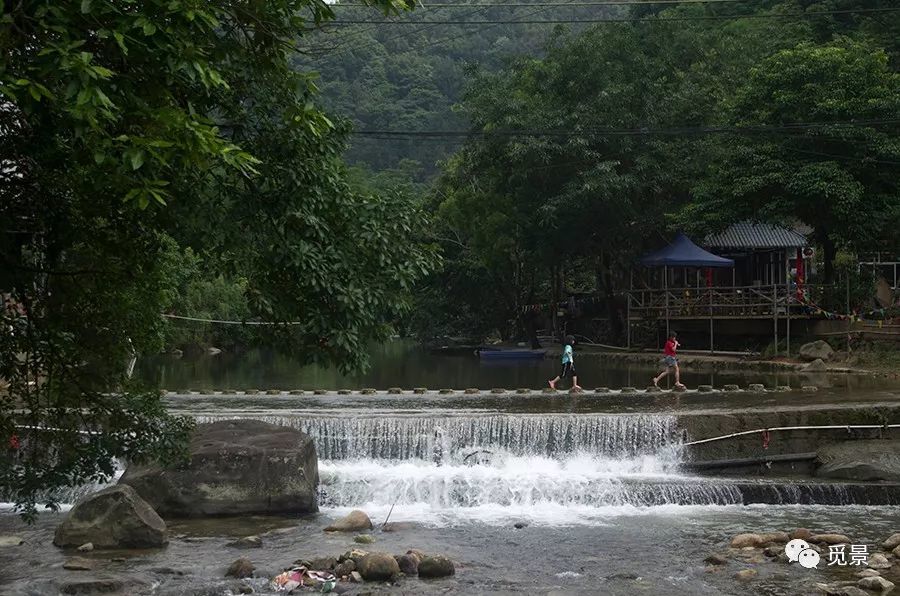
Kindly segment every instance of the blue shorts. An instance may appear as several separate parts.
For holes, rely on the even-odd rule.
[[[676,358],[673,356],[666,355],[663,359],[663,364],[668,367],[671,368],[677,366],[678,362]]]

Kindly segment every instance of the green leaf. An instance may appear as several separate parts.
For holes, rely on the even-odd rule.
[[[86,14],[90,12],[91,8],[91,0],[82,0],[81,5],[81,12]]]
[[[131,154],[130,160],[132,168],[132,170],[137,170],[143,165],[144,161],[144,151],[136,151]]]

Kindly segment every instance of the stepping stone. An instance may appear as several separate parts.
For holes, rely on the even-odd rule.
[[[413,389],[413,393],[416,394],[423,394],[427,393],[428,389],[424,387],[418,387]]]
[[[313,391],[315,395],[324,395],[328,393],[326,390],[321,389],[317,389]]]
[[[697,391],[703,393],[708,393],[713,391],[713,389],[712,385],[698,385]]]
[[[441,389],[439,390],[439,394],[445,394],[443,395],[449,394],[453,394],[454,392],[454,390],[452,389],[448,389],[444,388],[446,389]]]
[[[637,391],[638,390],[634,387],[629,386],[625,387],[621,387],[620,393],[636,393]]]
[[[547,394],[554,394],[558,392],[558,390],[549,387],[542,389],[542,393]]]
[[[801,390],[805,393],[813,393],[818,391],[818,387],[814,386],[803,386]]]
[[[348,389],[341,389],[336,392],[340,395],[348,395],[352,394],[352,391]]]
[[[480,393],[480,389],[474,388],[468,388],[463,392],[466,394],[478,394]]]
[[[266,394],[271,395],[279,395],[282,393],[281,390],[274,389],[270,389],[266,391]]]
[[[490,392],[493,394],[502,394],[506,393],[506,389],[502,388],[492,388]]]
[[[377,393],[376,389],[372,388],[365,388],[361,390],[361,394],[370,395],[375,394]]]
[[[658,393],[662,391],[659,387],[652,385],[651,385],[646,388],[646,393]]]
[[[257,389],[247,389],[249,390],[245,390],[244,393],[246,395],[255,395],[259,393],[259,390]]]
[[[388,395],[389,394],[394,394],[392,395],[402,394],[403,392],[402,388],[392,387],[387,390]]]
[[[740,387],[736,384],[727,384],[723,386],[723,390],[731,392],[740,390]]]
[[[233,389],[226,389],[221,391],[221,394],[226,395],[233,395],[237,393],[237,391]]]
[[[776,386],[775,391],[780,392],[787,392],[791,391],[791,387],[789,386],[779,385],[781,386]]]
[[[306,392],[304,390],[300,389],[289,390],[289,394],[294,395],[302,395]]]
[[[198,392],[202,395],[210,395],[214,393],[212,390],[207,389],[203,389]]]
[[[610,389],[607,387],[599,387],[594,390],[594,393],[602,394],[606,394],[610,392]]]
[[[766,387],[762,384],[751,384],[747,387],[749,391],[758,392],[764,392]]]
[[[516,391],[517,394],[527,394],[531,392],[531,390],[527,388],[520,388],[516,389]]]
[[[687,391],[687,387],[683,386],[682,387],[676,386],[671,390],[674,392],[678,392],[678,393]]]

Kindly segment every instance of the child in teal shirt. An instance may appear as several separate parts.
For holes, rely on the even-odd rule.
[[[568,335],[565,339],[565,345],[562,353],[561,364],[562,364],[560,374],[552,380],[548,381],[550,388],[556,389],[556,384],[563,378],[571,376],[573,385],[572,386],[573,391],[582,389],[577,382],[577,375],[575,371],[573,346],[575,342],[574,336]]]

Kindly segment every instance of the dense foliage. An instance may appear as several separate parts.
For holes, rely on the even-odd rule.
[[[165,332],[160,313],[195,306],[220,290],[235,303],[234,311],[209,313],[272,322],[269,333],[301,358],[347,367],[364,366],[366,342],[387,335],[387,324],[406,305],[409,288],[434,264],[433,251],[414,231],[423,219],[411,198],[402,192],[372,193],[351,185],[341,159],[347,128],[330,120],[318,106],[310,76],[290,70],[288,60],[297,37],[333,17],[332,8],[319,0],[209,3],[192,0],[33,2],[0,3],[0,173],[0,291],[3,295],[0,347],[0,435],[17,446],[0,459],[0,487],[27,513],[39,502],[55,504],[54,488],[110,476],[114,458],[175,456],[191,424],[166,413],[157,393],[128,379],[126,364],[134,352],[149,353],[159,349]],[[412,7],[408,0],[373,0],[368,3],[388,12]]]

